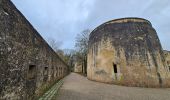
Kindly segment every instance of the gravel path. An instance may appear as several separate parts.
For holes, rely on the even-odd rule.
[[[147,88],[129,87],[122,86],[112,85],[101,83],[91,81],[87,79],[87,78],[75,73],[72,73],[64,79],[64,83],[62,87],[60,89],[57,97],[56,100],[170,100],[170,88],[166,89],[161,89]]]

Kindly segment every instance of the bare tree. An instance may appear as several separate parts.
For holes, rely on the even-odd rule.
[[[64,52],[64,59],[66,63],[67,61],[67,65],[68,64],[70,68],[69,67],[70,71],[73,71],[74,64],[75,60],[74,61],[74,56],[76,52],[75,50],[71,49],[65,49],[63,50]]]
[[[76,40],[76,42],[75,46],[78,51],[84,54],[86,54],[88,49],[88,45],[89,35],[91,31],[88,29],[85,30],[81,32],[81,33],[77,35]]]
[[[64,60],[65,58],[64,51],[60,48],[62,44],[62,42],[60,41],[56,41],[56,40],[52,38],[48,38],[48,42],[49,44],[56,53]]]
[[[79,61],[81,58],[82,66],[82,71],[85,75],[87,72],[87,56],[88,46],[89,36],[91,31],[88,29],[85,30],[81,32],[81,33],[77,35],[76,39],[76,43],[75,46],[77,51],[76,55],[78,59],[79,57]]]
[[[61,41],[57,41],[53,38],[48,38],[48,40],[47,41],[54,51],[56,52],[60,51],[60,47],[62,46],[62,42]]]

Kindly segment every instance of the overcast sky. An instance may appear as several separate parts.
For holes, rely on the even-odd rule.
[[[163,48],[167,50],[170,50],[170,0],[12,0],[13,2],[16,6],[24,15],[31,23],[35,28],[46,40],[49,38],[53,38],[57,41],[62,41],[63,43],[62,48],[74,48],[75,39],[76,35],[85,29],[90,28],[88,29],[93,29],[103,23],[110,20],[118,18],[129,17],[139,17],[148,19],[153,25],[153,26],[157,31],[159,37],[161,41]]]

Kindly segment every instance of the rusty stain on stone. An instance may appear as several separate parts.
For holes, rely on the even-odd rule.
[[[165,58],[161,45],[156,32],[149,21],[145,19],[139,18],[121,18],[123,19],[118,19],[107,22],[94,29],[90,35],[89,44],[88,56],[88,60],[87,75],[88,79],[97,81],[102,82],[111,83],[129,86],[153,87],[170,87],[170,74],[169,69],[167,65],[167,58]],[[106,74],[95,73],[99,70],[103,70]]]

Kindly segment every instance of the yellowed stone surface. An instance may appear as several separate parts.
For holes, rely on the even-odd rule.
[[[154,87],[169,87],[169,74],[170,74],[161,45],[155,30],[152,27],[150,22],[146,20],[142,19],[131,19],[127,18],[129,19],[116,20],[110,21],[103,24],[94,30],[90,35],[89,45],[88,58],[88,62],[87,75],[88,79],[97,81],[101,82],[118,84],[130,86]],[[114,69],[115,64],[116,65],[116,69]]]

